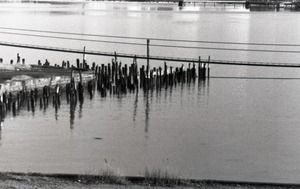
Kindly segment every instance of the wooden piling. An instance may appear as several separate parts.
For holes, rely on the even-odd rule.
[[[147,79],[149,78],[149,74],[150,64],[149,66],[150,58],[149,60],[150,53],[150,49],[149,44],[150,46],[150,41],[151,40],[147,39],[147,69],[146,67],[147,75]]]
[[[76,59],[76,62],[77,68],[80,68],[80,60],[78,59]]]

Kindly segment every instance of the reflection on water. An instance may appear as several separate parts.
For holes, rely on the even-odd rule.
[[[83,99],[69,98],[64,90],[58,99],[53,93],[47,100],[40,96],[32,103],[30,98],[20,102],[20,106],[11,107],[2,118],[5,124],[1,131],[1,146],[0,169],[7,171],[26,171],[76,173],[86,173],[96,168],[103,169],[103,160],[110,162],[114,170],[120,170],[125,175],[138,175],[142,172],[144,167],[166,169],[171,167],[173,171],[180,170],[185,170],[189,178],[261,181],[276,181],[271,172],[277,170],[282,177],[280,181],[285,182],[298,180],[287,173],[288,169],[298,161],[298,130],[299,118],[292,116],[300,113],[300,107],[297,101],[300,91],[299,81],[295,79],[283,80],[263,79],[210,78],[205,81],[196,79],[188,82],[141,90],[129,91],[125,94],[108,94],[104,97],[97,88],[93,90],[92,97],[85,86]],[[289,159],[284,158],[289,154]],[[268,168],[270,172],[264,172]],[[16,111],[13,116],[12,111]],[[18,152],[17,157],[14,152]],[[253,172],[258,172],[253,176]]]
[[[133,111],[134,109],[133,114],[133,121],[137,120],[136,119],[138,106],[138,92],[136,92],[134,103],[134,106]]]
[[[2,127],[5,119],[11,115],[16,118],[23,115],[22,111],[32,112],[31,113],[34,118],[37,111],[41,111],[44,115],[48,114],[47,111],[54,112],[53,118],[59,123],[59,116],[65,116],[67,115],[61,115],[60,108],[65,109],[69,106],[70,129],[74,129],[75,118],[81,119],[85,116],[90,116],[84,114],[84,102],[87,101],[94,103],[100,103],[95,101],[100,99],[93,99],[94,95],[99,96],[102,98],[115,98],[120,100],[119,104],[122,105],[122,98],[128,98],[123,95],[117,94],[110,94],[110,96],[103,96],[102,92],[99,88],[97,91],[94,87],[90,92],[88,86],[85,87],[86,94],[79,98],[76,96],[68,95],[67,90],[59,94],[53,93],[48,96],[40,96],[32,94],[29,96],[24,96],[24,98],[19,101],[16,99],[10,99],[9,97],[7,104],[1,104],[2,110],[1,123]],[[132,91],[126,95],[134,96],[132,119],[135,123],[137,116],[138,112],[140,108],[144,109],[145,125],[145,133],[147,133],[149,129],[149,123],[151,115],[151,105],[155,99],[156,103],[160,103],[164,98],[164,103],[172,103],[173,95],[173,90],[180,91],[182,97],[186,91],[190,91],[191,89],[198,88],[199,91],[206,91],[205,86],[206,80],[200,80],[192,79],[191,82],[186,82],[178,83],[174,85],[163,85],[154,87],[154,85],[147,90],[142,90],[143,102],[143,107],[139,107],[139,90]],[[203,92],[199,92],[199,96],[205,95],[207,94],[200,94]],[[165,93],[164,97],[162,97],[161,93]],[[49,106],[50,103],[53,106]],[[39,109],[35,108],[39,106]],[[78,113],[78,116],[75,115]],[[155,96],[152,94],[156,94]],[[77,108],[78,102],[79,104]]]
[[[144,94],[145,108],[145,130],[146,134],[148,132],[149,122],[149,115],[150,113],[149,102],[150,104],[149,99],[149,91],[146,91],[146,94]]]
[[[62,92],[61,87],[58,83],[53,89],[49,86],[45,86],[41,89],[37,89],[26,91],[23,90],[15,93],[10,92],[6,92],[1,95],[2,101],[0,104],[2,115],[1,117],[4,122],[5,117],[12,112],[13,118],[20,114],[20,110],[27,106],[27,111],[32,113],[33,118],[36,113],[36,107],[39,101],[40,110],[45,116],[50,103],[54,111],[54,115],[55,121],[59,122],[59,112],[61,108],[62,100],[66,102],[65,106],[69,106],[70,128],[74,129],[77,105],[78,102],[78,119],[81,120],[84,115],[84,110],[83,105],[85,100],[85,96],[89,95],[89,100],[92,101],[96,90],[101,98],[112,97],[116,97],[118,101],[117,105],[121,108],[123,105],[123,98],[126,98],[127,92],[135,97],[133,104],[133,120],[135,123],[138,110],[138,106],[139,90],[143,91],[143,97],[145,113],[145,133],[148,133],[149,129],[150,115],[154,97],[154,90],[158,94],[157,99],[161,98],[161,91],[164,90],[165,95],[165,99],[169,99],[171,104],[173,88],[180,87],[182,95],[186,84],[188,91],[191,85],[195,85],[196,79],[201,82],[206,80],[205,62],[198,66],[198,78],[195,62],[191,68],[190,65],[186,70],[182,67],[174,69],[172,65],[169,69],[166,61],[164,64],[164,69],[155,67],[150,69],[147,65],[146,71],[144,64],[140,69],[135,59],[131,65],[123,64],[116,59],[112,59],[112,64],[97,66],[94,65],[92,69],[95,75],[95,79],[87,81],[85,88],[81,82],[77,83],[72,79],[70,83],[66,84],[64,94]],[[85,90],[88,94],[83,94]]]

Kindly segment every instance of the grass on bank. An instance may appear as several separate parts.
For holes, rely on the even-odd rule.
[[[102,170],[98,175],[89,175],[85,174],[81,175],[71,174],[53,174],[31,173],[0,173],[0,188],[66,188],[66,186],[73,186],[70,188],[100,188],[103,186],[115,188],[114,186],[119,185],[119,188],[129,189],[139,187],[141,188],[156,187],[192,188],[201,188],[214,189],[218,188],[235,189],[291,189],[300,188],[300,184],[291,184],[269,183],[242,182],[232,181],[204,180],[199,180],[183,179],[179,178],[175,175],[163,170],[157,169],[150,170],[146,169],[143,177],[125,177],[109,169],[107,170]],[[18,186],[16,187],[10,187],[12,186]]]
[[[94,183],[113,184],[126,185],[135,184],[149,186],[169,186],[167,187],[189,185],[193,184],[186,179],[181,179],[177,176],[176,175],[164,170],[158,169],[151,169],[146,168],[144,174],[145,175],[134,177],[126,177],[122,176],[114,171],[110,169],[101,170],[98,174],[94,176],[80,175],[78,176],[77,181],[85,183]]]
[[[189,180],[180,178],[174,174],[160,169],[155,169],[149,170],[147,167],[145,170],[144,179],[144,183],[147,184],[157,186],[175,186],[190,185],[192,184]]]

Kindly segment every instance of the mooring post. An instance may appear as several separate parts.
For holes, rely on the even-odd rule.
[[[191,63],[188,64],[187,75],[187,81],[190,82],[191,78]]]
[[[17,53],[17,63],[20,63],[20,55],[21,54]]]
[[[83,62],[83,68],[86,68],[84,67],[85,63],[86,56],[85,53],[86,47],[84,45],[83,52],[83,59],[82,64]]]
[[[117,62],[117,54],[115,50],[114,53],[115,62]]]
[[[169,84],[172,85],[173,85],[173,68],[174,67],[170,66],[170,71]]]
[[[168,63],[164,62],[164,79],[163,80],[165,85],[167,82],[167,64]]]
[[[198,80],[200,80],[201,76],[201,56],[199,56],[198,69]]]
[[[149,58],[150,48],[149,47],[150,41],[151,40],[147,39],[147,80],[149,77]]]
[[[78,84],[78,92],[79,100],[83,100],[83,83],[82,76],[82,72],[83,71],[79,70],[80,82]]]
[[[196,73],[195,62],[193,62],[192,75],[193,79],[197,78],[196,77]]]
[[[77,68],[80,68],[80,61],[77,57],[76,62]]]
[[[205,80],[206,78],[206,63],[204,63],[203,66],[203,68],[202,72],[203,70],[203,74],[202,77],[203,75],[202,79]]]
[[[181,83],[182,81],[184,84],[185,80],[185,75],[184,70],[184,66],[182,63],[180,70],[181,74],[180,72],[181,77],[180,75],[181,79]]]

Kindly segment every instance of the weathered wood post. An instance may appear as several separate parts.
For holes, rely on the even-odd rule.
[[[83,62],[83,68],[85,68],[84,64],[85,66],[86,54],[85,56],[86,47],[84,45],[83,52],[83,59],[82,64]]]
[[[149,77],[149,67],[150,69],[149,64],[149,57],[150,55],[149,56],[150,52],[149,44],[150,46],[150,41],[151,40],[147,39],[147,69],[146,67],[147,71],[146,69],[147,73],[147,80]]]
[[[116,64],[117,62],[117,54],[115,50],[114,55],[115,60],[114,58]]]
[[[167,64],[168,63],[164,62],[164,79],[163,80],[165,85],[167,82]]]
[[[203,74],[202,77],[203,75],[202,79],[205,80],[206,78],[206,63],[204,63],[203,65],[203,69],[202,72]]]
[[[201,56],[199,56],[198,65],[198,80],[200,80],[202,76],[201,71]]]
[[[80,61],[77,57],[76,62],[77,68],[80,68]]]
[[[170,71],[169,80],[169,84],[172,85],[173,85],[173,68],[174,67],[170,66]]]
[[[192,64],[188,63],[187,76],[187,81],[190,82],[191,78],[191,70],[190,65]]]
[[[20,63],[20,55],[21,54],[17,53],[17,63]]]
[[[83,85],[82,81],[83,83],[82,78],[82,72],[80,69],[79,74],[80,78],[80,82],[78,84],[78,90],[79,100],[83,100]]]
[[[50,66],[50,63],[46,58],[44,66],[45,65],[46,66]]]
[[[162,79],[162,69],[163,68],[159,67],[159,84],[161,87]]]

